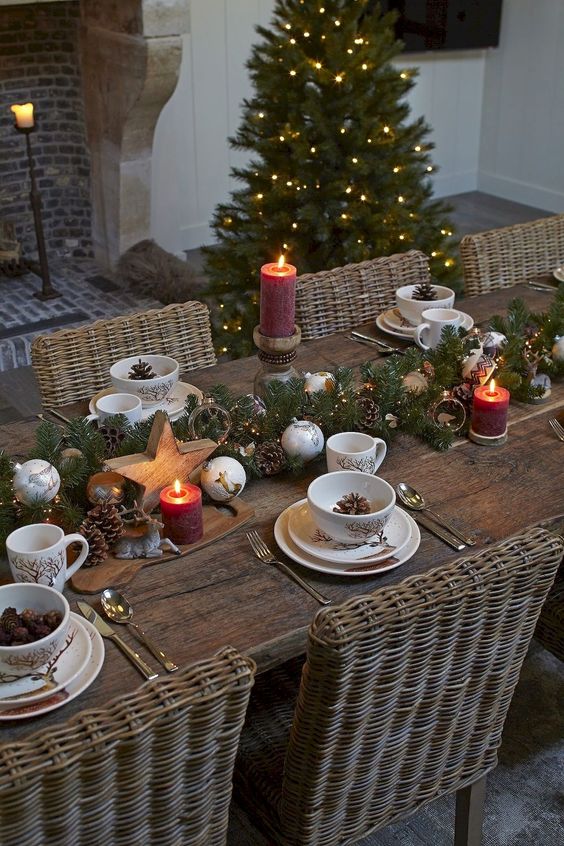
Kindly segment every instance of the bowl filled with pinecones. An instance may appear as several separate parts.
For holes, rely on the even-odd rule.
[[[321,531],[335,540],[346,543],[356,544],[360,541],[368,541],[380,533],[390,518],[395,507],[396,499],[394,488],[383,479],[372,474],[354,471],[334,471],[317,477],[309,486],[307,493],[308,506],[313,520]]]
[[[110,375],[114,388],[119,392],[132,394],[138,397],[144,407],[151,407],[163,402],[173,389],[179,379],[179,363],[171,357],[160,355],[138,355],[118,360],[110,369]]]
[[[437,308],[452,309],[455,298],[455,293],[452,289],[426,281],[416,285],[406,285],[396,289],[396,303],[402,317],[412,325],[417,326],[422,320],[421,316],[423,311],[430,308]]]
[[[34,583],[16,583],[0,586],[0,685],[38,670],[46,664],[52,656],[63,647],[70,621],[70,610],[67,600],[60,592],[48,586]]]

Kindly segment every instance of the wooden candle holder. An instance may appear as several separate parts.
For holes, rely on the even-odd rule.
[[[298,371],[292,366],[297,354],[297,348],[301,341],[301,328],[295,324],[293,335],[284,337],[272,337],[264,335],[260,332],[260,328],[257,324],[253,331],[253,340],[259,351],[258,357],[262,365],[255,378],[254,387],[255,395],[264,396],[269,383],[273,381],[287,382],[290,378],[299,377]]]

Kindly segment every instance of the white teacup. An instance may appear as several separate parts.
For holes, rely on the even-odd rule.
[[[448,326],[457,327],[462,323],[463,315],[458,311],[453,309],[439,308],[431,308],[422,312],[422,318],[423,322],[416,328],[415,335],[415,341],[423,350],[433,349],[438,346],[441,340],[443,329]]]
[[[32,582],[52,587],[62,593],[66,581],[80,568],[88,556],[89,550],[88,542],[81,534],[75,533],[65,535],[60,527],[46,522],[24,526],[12,532],[5,541],[12,576],[15,582]],[[71,566],[67,567],[66,548],[72,543],[81,543],[82,549],[78,558]]]
[[[88,415],[85,419],[91,421],[97,421],[101,423],[107,419],[116,415],[121,415],[125,417],[130,425],[141,420],[142,412],[142,404],[140,399],[136,396],[132,394],[122,393],[115,393],[106,395],[98,399],[95,404],[96,412]]]
[[[412,326],[416,326],[422,321],[422,311],[432,308],[443,308],[450,309],[453,307],[455,299],[455,292],[451,289],[444,286],[437,285],[433,285],[436,296],[435,300],[416,300],[412,298],[417,285],[404,285],[396,290],[396,303],[403,318],[409,322]]]
[[[367,434],[355,432],[342,432],[328,438],[326,446],[326,455],[328,472],[349,470],[359,472],[374,473],[386,456],[387,444],[380,438]]]

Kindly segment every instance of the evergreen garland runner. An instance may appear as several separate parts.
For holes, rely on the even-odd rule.
[[[463,361],[479,343],[477,337],[448,326],[437,349],[424,352],[415,347],[408,348],[403,356],[393,355],[378,367],[370,361],[360,366],[361,384],[357,382],[352,369],[336,368],[334,390],[308,394],[304,389],[305,380],[297,378],[287,383],[272,383],[262,408],[251,394],[236,397],[225,385],[217,385],[211,393],[214,400],[229,411],[232,421],[228,440],[219,446],[214,455],[230,455],[242,463],[249,477],[260,478],[262,474],[254,459],[254,448],[259,444],[278,444],[282,433],[294,418],[312,420],[320,426],[326,438],[337,432],[359,430],[384,438],[389,443],[398,433],[415,435],[437,450],[447,450],[456,435],[451,429],[442,427],[433,419],[433,408],[445,392],[461,385]],[[41,458],[53,464],[60,474],[61,484],[57,497],[49,503],[23,504],[15,501],[12,486],[13,464],[6,452],[0,451],[0,544],[16,526],[49,520],[60,525],[68,532],[77,530],[91,506],[86,497],[86,483],[92,474],[101,470],[108,455],[106,442],[100,431],[80,417],[63,428],[45,420],[37,427],[35,447],[27,458]],[[546,313],[531,313],[520,299],[511,302],[506,318],[492,317],[491,327],[505,335],[507,341],[497,359],[496,381],[510,390],[513,398],[522,401],[533,401],[542,395],[542,389],[530,385],[533,374],[544,373],[555,379],[564,375],[564,361],[550,355],[556,339],[564,336],[564,283]],[[145,451],[153,418],[128,427],[124,417],[117,416],[106,423],[124,433],[115,455],[127,455]],[[190,441],[189,415],[197,405],[196,396],[187,397],[184,414],[171,425],[178,440]],[[414,372],[426,375],[426,387],[419,393],[409,390],[403,379]],[[296,472],[302,467],[300,459],[287,457],[284,469]],[[212,419],[206,431],[200,431],[197,436],[218,439]],[[378,412],[366,415],[367,399],[377,406]],[[130,489],[125,501],[131,503],[135,492]]]

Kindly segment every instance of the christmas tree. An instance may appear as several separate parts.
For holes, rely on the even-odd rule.
[[[402,49],[393,32],[394,14],[383,13],[375,0],[276,0],[271,28],[256,27],[263,41],[254,47],[248,65],[255,92],[252,99],[244,101],[242,122],[231,146],[250,153],[248,166],[231,170],[242,187],[232,193],[230,202],[217,206],[212,225],[219,244],[205,250],[219,352],[244,355],[252,352],[252,328],[258,321],[259,278],[260,266],[282,254],[304,274],[416,248],[430,256],[432,274],[448,285],[455,277],[452,230],[445,204],[432,199],[429,129],[422,118],[408,123],[409,108],[404,97],[414,84],[415,70],[399,70],[390,63]]]

